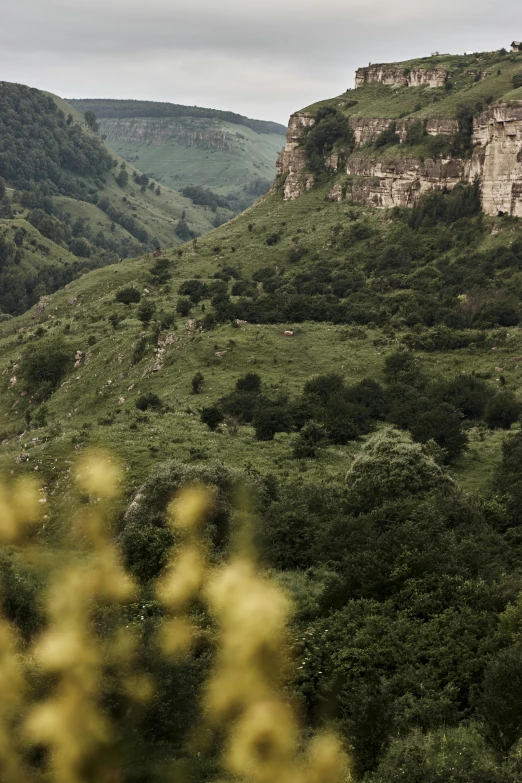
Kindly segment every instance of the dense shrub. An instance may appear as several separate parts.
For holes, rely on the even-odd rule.
[[[451,489],[452,481],[443,470],[421,446],[412,442],[410,437],[393,430],[387,430],[371,437],[362,448],[358,459],[350,468],[346,477],[349,499],[356,511],[368,511],[390,500],[397,500],[414,495],[427,493],[435,489]]]
[[[499,393],[489,400],[486,407],[484,415],[484,419],[491,429],[509,429],[519,419],[522,412],[522,404],[518,401],[513,393],[506,391]]]
[[[212,508],[208,513],[205,528],[206,534],[217,552],[222,551],[229,539],[235,500],[239,487],[245,483],[245,477],[241,472],[216,463],[203,466],[194,466],[175,461],[170,461],[156,466],[129,506],[121,523],[120,539],[125,561],[132,571],[143,581],[156,577],[168,558],[168,547],[177,541],[176,537],[168,528],[166,521],[167,507],[181,487],[197,484],[207,485],[215,491]]]
[[[47,397],[56,389],[68,370],[73,366],[74,351],[69,347],[61,337],[49,337],[29,346],[22,355],[19,371],[20,376],[27,390],[41,398]]]
[[[128,287],[121,289],[116,293],[115,297],[115,301],[128,305],[134,303],[139,303],[141,299],[141,293],[133,286],[128,286]]]
[[[204,407],[201,412],[201,419],[202,423],[209,427],[210,431],[215,431],[220,424],[224,421],[224,417],[223,413],[219,407],[215,406],[211,406],[207,407]]]
[[[256,373],[248,373],[244,376],[242,376],[236,381],[236,385],[235,387],[237,392],[258,393],[261,391],[261,377]]]
[[[139,395],[136,399],[135,406],[138,410],[145,411],[151,408],[155,410],[159,410],[163,407],[163,403],[159,396],[153,392],[150,392]]]

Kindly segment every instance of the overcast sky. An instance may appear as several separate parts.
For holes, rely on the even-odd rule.
[[[455,53],[498,49],[522,38],[522,5],[520,0],[347,0],[139,0],[7,0],[2,5],[0,24],[0,80],[23,83],[69,97],[139,98],[227,109],[258,118],[286,122],[290,113],[317,100],[337,95],[353,84],[353,74],[357,66],[424,56],[436,50]]]

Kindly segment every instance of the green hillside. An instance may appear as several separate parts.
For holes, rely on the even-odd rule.
[[[195,205],[192,200],[155,182],[107,148],[73,109],[66,114],[67,105],[59,99],[21,85],[0,83],[0,177],[8,189],[1,195],[0,233],[2,238],[0,272],[0,312],[17,315],[36,302],[39,296],[51,293],[87,269],[113,263],[122,258],[136,256],[157,246],[171,246],[203,233],[233,214],[230,208]]]
[[[522,772],[522,535],[522,235],[520,218],[483,214],[479,182],[421,196],[412,209],[379,210],[330,196],[337,176],[324,164],[331,152],[347,143],[347,124],[337,111],[356,109],[341,95],[302,139],[315,184],[297,199],[284,201],[282,179],[250,209],[194,241],[92,270],[20,316],[0,322],[0,472],[11,488],[19,477],[38,477],[42,516],[32,533],[1,552],[2,609],[27,645],[46,624],[41,598],[47,581],[64,562],[82,562],[87,574],[117,567],[108,548],[111,520],[117,552],[138,586],[123,608],[104,577],[89,595],[85,639],[100,641],[94,705],[114,728],[101,752],[96,737],[81,755],[88,773],[123,757],[119,777],[126,783],[240,778],[255,781],[290,779],[285,737],[298,761],[311,733],[333,728],[350,759],[353,783],[519,783]],[[280,627],[279,590],[255,595],[237,614],[235,601],[243,598],[244,557],[257,559],[260,573],[290,593],[296,607],[288,636],[280,643],[292,656],[293,666],[284,667],[275,643],[245,639],[237,628]],[[213,498],[199,541],[194,526],[172,523],[168,504],[181,486],[210,484]],[[99,472],[75,490],[76,463],[92,448],[104,448],[121,467],[121,497],[113,498]],[[451,88],[441,88],[440,105],[460,94],[459,105],[478,83],[469,63],[495,57],[513,84],[520,57],[499,53],[466,59],[460,84],[454,59]],[[388,119],[405,112],[408,90],[368,86],[356,91],[370,117],[388,101]],[[49,653],[51,677],[30,680],[31,699],[55,694],[68,675],[59,644],[58,665]],[[298,771],[297,780],[339,783],[348,779],[329,752],[318,754],[318,775]],[[237,695],[236,680],[244,660],[271,681],[244,677],[251,713]],[[213,574],[230,556],[235,564],[224,583],[206,582],[199,564],[206,556]],[[120,678],[137,685],[141,671],[153,679],[154,697],[140,701]],[[232,644],[222,653],[223,624],[208,600],[231,612]],[[26,752],[28,766],[39,775],[48,770],[46,753]],[[224,662],[230,667],[218,690],[204,686]],[[385,155],[398,142],[385,139],[360,154]],[[292,709],[303,719],[295,740],[285,710]],[[272,720],[275,692],[281,693],[280,724]],[[460,126],[447,148],[464,145]],[[438,91],[422,89],[416,99],[428,102]],[[210,709],[222,710],[216,723],[207,720]],[[179,556],[178,570],[166,570],[170,558]],[[84,600],[83,582],[77,577],[78,600]],[[114,662],[122,649],[123,675]],[[187,622],[192,629],[193,648],[187,644]],[[164,621],[175,631],[165,640]],[[469,102],[468,123],[478,106]],[[506,97],[505,84],[492,98]]]
[[[93,111],[98,119],[100,131],[106,138],[109,145],[125,158],[134,162],[152,177],[169,187],[181,190],[187,186],[199,186],[213,190],[228,199],[232,207],[238,211],[250,205],[260,195],[266,192],[275,175],[276,158],[284,145],[285,127],[276,123],[253,120],[228,112],[144,101],[93,100],[70,100],[71,104],[81,112]]]
[[[367,84],[356,89],[349,88],[341,97],[312,104],[308,109],[313,110],[325,105],[335,106],[348,116],[397,119],[407,117],[426,119],[431,117],[456,118],[457,107],[464,104],[480,111],[494,102],[522,99],[522,85],[514,86],[513,78],[522,73],[522,52],[508,52],[502,51],[455,56],[443,55],[393,64],[394,67],[407,73],[413,69],[425,70],[441,68],[448,71],[448,79],[444,86],[435,88],[425,86],[411,87],[391,87],[381,84]]]

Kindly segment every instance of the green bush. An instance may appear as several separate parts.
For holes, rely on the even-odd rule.
[[[198,484],[202,484],[214,489],[213,504],[209,511],[204,530],[215,552],[221,552],[228,545],[237,495],[240,488],[245,486],[245,475],[239,471],[217,463],[211,463],[204,466],[188,465],[178,461],[171,461],[156,466],[143,486],[138,490],[121,521],[120,541],[125,560],[133,572],[143,581],[155,578],[164,566],[169,555],[169,547],[177,542],[177,538],[170,530],[166,521],[167,507],[182,487]],[[247,486],[255,489],[251,482]]]
[[[176,312],[183,317],[189,316],[192,308],[192,304],[191,300],[187,297],[181,297],[177,299],[176,308]]]
[[[149,300],[142,301],[137,310],[137,315],[139,319],[144,324],[148,324],[154,316],[156,310],[156,306],[154,302]]]
[[[73,364],[74,358],[74,352],[64,341],[62,337],[51,337],[42,340],[32,345],[25,350],[20,363],[19,374],[27,391],[32,394],[36,394],[39,398],[44,398],[52,394]]]
[[[197,372],[193,377],[191,382],[192,392],[193,394],[197,394],[201,393],[203,387],[204,377],[201,372]]]
[[[514,394],[508,391],[504,391],[498,393],[488,401],[483,418],[491,429],[509,429],[519,419],[522,412],[522,405],[516,398]]]
[[[151,408],[156,410],[160,410],[163,406],[163,403],[158,395],[152,392],[148,392],[140,395],[136,398],[135,405],[136,408],[141,411],[145,411]]]
[[[399,780],[403,783],[488,783],[506,783],[504,772],[494,755],[477,729],[473,727],[461,726],[437,729],[426,734],[419,730],[414,731],[405,737],[394,739],[374,774],[370,776],[369,783],[393,783]]]
[[[301,430],[293,446],[293,456],[298,459],[311,459],[316,458],[319,450],[323,447],[327,445],[328,441],[326,430],[324,426],[313,421],[308,421]]]
[[[259,393],[261,390],[261,377],[256,373],[248,373],[244,376],[241,376],[236,382],[236,391],[240,392],[255,393]]]
[[[118,291],[115,296],[115,301],[128,305],[134,303],[139,303],[141,299],[141,293],[133,286],[128,286]]]
[[[216,406],[210,406],[202,409],[201,414],[201,419],[202,423],[209,427],[210,431],[215,431],[220,424],[224,421],[224,415],[222,411]]]
[[[445,472],[419,444],[413,443],[410,437],[394,430],[387,430],[371,437],[362,448],[358,459],[351,466],[346,476],[348,497],[350,502],[357,511],[369,511],[389,500],[397,500],[421,494],[426,494],[434,490],[449,491],[453,486],[453,482]]]
[[[264,441],[268,441],[273,440],[274,436],[277,432],[289,432],[292,428],[292,422],[289,410],[283,403],[271,402],[266,400],[255,411],[252,423],[255,429],[255,436],[257,440]]]

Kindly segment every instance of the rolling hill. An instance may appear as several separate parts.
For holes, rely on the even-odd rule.
[[[49,294],[87,269],[112,263],[124,257],[134,256],[158,246],[172,246],[207,231],[233,214],[229,207],[196,205],[191,200],[150,179],[105,146],[77,112],[60,99],[31,88],[3,82],[0,86],[1,126],[0,151],[0,177],[8,188],[2,195],[0,289],[0,309],[7,314],[18,314],[36,302],[41,295]]]
[[[284,144],[285,127],[276,123],[250,119],[230,112],[146,101],[102,100],[73,100],[69,103],[82,112],[93,111],[98,119],[100,131],[106,138],[108,144],[126,159],[134,162],[152,177],[171,188],[181,190],[188,186],[199,186],[210,189],[227,198],[233,208],[239,211],[249,205],[267,190],[275,175],[275,161]]]

